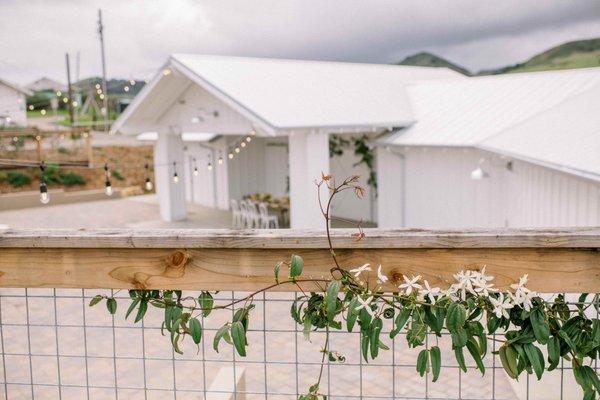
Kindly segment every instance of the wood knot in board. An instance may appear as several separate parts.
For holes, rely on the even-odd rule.
[[[176,250],[171,254],[167,257],[166,262],[165,276],[172,277],[182,277],[184,273],[186,264],[190,260],[191,256],[189,253],[183,250]]]
[[[402,281],[404,276],[398,269],[392,269],[390,272],[390,277],[389,275],[390,282],[396,284]]]

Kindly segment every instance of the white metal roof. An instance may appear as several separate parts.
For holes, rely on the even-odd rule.
[[[455,79],[464,77],[456,72],[445,68],[436,68],[367,64],[212,56],[188,54],[174,54],[169,63],[174,68],[181,71],[199,85],[210,90],[274,130],[301,128],[352,128],[404,126],[414,121],[406,92],[406,84],[413,82],[435,79]],[[118,129],[124,127],[139,105],[152,95],[152,90],[143,90],[138,98],[115,124]]]
[[[572,173],[600,178],[600,91],[600,68],[543,72],[472,78],[462,81],[426,83],[410,86],[409,91],[417,123],[392,135],[384,141],[389,144],[427,146],[471,146],[523,159],[535,163]]]
[[[593,174],[600,178],[600,84],[599,84],[549,109],[537,116],[530,119],[484,141],[478,146],[484,149],[537,162],[545,163],[551,166],[585,174]]]
[[[574,70],[539,72],[480,77],[452,81],[423,83],[409,86],[408,91],[416,120],[415,124],[394,137],[391,143],[400,145],[475,146],[490,137],[519,124],[536,115],[600,83],[600,68]]]
[[[28,90],[16,84],[14,84],[5,80],[1,79],[0,80],[0,85],[4,85],[12,89],[25,95],[31,95],[32,93]]]

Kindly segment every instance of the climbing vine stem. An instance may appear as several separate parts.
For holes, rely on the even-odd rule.
[[[337,184],[332,176],[324,175],[316,182],[319,193],[318,202],[323,216],[332,263],[329,276],[318,278],[303,275],[304,259],[294,254],[274,266],[274,283],[240,299],[216,303],[213,292],[202,291],[198,297],[184,296],[180,290],[129,290],[130,303],[124,318],[134,314],[134,322],[139,323],[150,309],[160,309],[164,316],[160,331],[169,338],[173,350],[182,354],[181,343],[188,339],[198,346],[204,339],[205,330],[201,322],[214,312],[233,309],[233,317],[217,330],[212,341],[212,348],[218,352],[223,341],[232,346],[240,357],[245,357],[249,343],[250,317],[255,297],[280,286],[294,285],[303,293],[293,301],[290,310],[292,319],[302,327],[304,338],[310,341],[312,332],[320,331],[325,333],[320,367],[314,384],[297,397],[301,400],[326,399],[321,383],[325,363],[345,363],[344,349],[332,349],[330,338],[330,330],[360,331],[360,353],[365,362],[376,359],[381,351],[389,351],[388,343],[402,331],[410,348],[421,348],[416,360],[416,373],[424,376],[427,371],[434,382],[439,378],[442,363],[440,346],[449,346],[460,369],[467,373],[467,357],[473,360],[476,369],[483,375],[486,371],[483,359],[489,352],[488,340],[500,342],[495,352],[509,377],[517,379],[524,374],[535,375],[539,380],[544,373],[556,369],[562,361],[571,364],[575,379],[581,388],[583,400],[594,400],[600,391],[600,381],[593,365],[600,351],[599,295],[581,294],[576,302],[568,302],[564,295],[542,296],[527,288],[528,276],[523,276],[503,292],[494,286],[494,277],[487,273],[485,266],[457,271],[450,286],[443,288],[434,286],[420,276],[401,276],[398,282],[383,274],[381,265],[343,265],[336,255],[330,235],[331,205],[338,194],[351,189],[359,198],[365,194],[355,175]],[[114,315],[118,309],[115,297],[96,295],[90,302],[91,307],[104,301],[109,312]],[[435,345],[427,346],[427,335],[436,335]],[[358,242],[366,235],[360,227],[354,237]],[[449,333],[450,341],[439,340],[443,332]],[[385,325],[390,327],[389,333],[383,334]],[[327,198],[323,200],[321,192],[327,192]]]

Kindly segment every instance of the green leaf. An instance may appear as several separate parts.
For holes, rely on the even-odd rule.
[[[337,280],[333,280],[328,285],[326,294],[325,298],[326,302],[326,308],[328,321],[331,323],[335,316],[335,312],[337,307],[338,295],[341,286],[341,282]]]
[[[279,283],[279,277],[281,266],[282,263],[280,261],[279,264],[278,262],[274,268],[274,274],[276,283]]]
[[[142,300],[138,298],[133,301],[132,302],[129,307],[126,313],[125,318],[126,320],[128,317],[138,304],[138,303]]]
[[[599,394],[600,392],[600,380],[597,373],[590,367],[588,366],[584,366],[580,368],[582,369],[582,375],[587,376],[587,378],[590,383]]]
[[[405,307],[404,307],[400,312],[396,318],[395,323],[395,327],[390,333],[390,338],[393,338],[392,339],[403,329],[411,315],[412,311],[413,310]]]
[[[527,358],[532,366],[535,373],[539,381],[541,379],[544,369],[544,358],[541,350],[532,344],[524,344],[523,348],[527,357]]]
[[[301,275],[303,268],[303,260],[300,256],[296,255],[292,255],[291,260],[290,274],[290,278],[294,278],[300,275]]]
[[[478,369],[481,371],[482,375],[485,374],[485,368],[482,361],[479,348],[477,344],[473,339],[469,339],[466,344],[466,346],[469,352],[474,360],[476,364]]]
[[[212,295],[209,292],[203,291],[198,298],[198,301],[200,306],[202,310],[202,314],[204,317],[208,316],[211,312],[213,308],[214,304],[214,300]]]
[[[371,356],[374,360],[377,357],[379,348],[379,339],[383,324],[381,318],[377,318],[372,321],[370,332],[369,330],[370,344]]]
[[[467,372],[467,368],[465,362],[463,351],[461,347],[455,347],[454,350],[456,359],[461,369],[465,372]]]
[[[517,352],[510,346],[504,345],[500,347],[499,352],[500,359],[503,367],[506,372],[511,378],[516,379],[518,378],[517,359]]]
[[[361,333],[361,352],[364,360],[368,363],[369,346],[370,340],[370,336],[364,333]]]
[[[431,381],[436,382],[439,376],[441,369],[441,352],[438,346],[433,346],[430,350],[431,366],[433,378]]]
[[[148,307],[148,303],[147,300],[143,299],[144,300],[141,300],[137,314],[134,322],[136,323],[143,319]]]
[[[563,339],[568,346],[573,350],[576,351],[576,347],[575,345],[567,333],[563,330],[559,330],[558,332],[558,336]]]
[[[450,332],[454,332],[463,327],[466,320],[466,311],[463,305],[459,303],[451,303],[448,308],[446,319],[446,324],[447,328]]]
[[[246,353],[245,349],[246,343],[245,332],[243,324],[239,321],[237,321],[232,323],[231,328],[231,336],[235,347],[237,351],[240,356],[245,357]]]
[[[549,337],[550,331],[548,324],[545,319],[544,313],[540,309],[536,309],[531,312],[529,319],[530,318],[535,337],[539,343],[543,344],[547,343]]]
[[[357,296],[353,297],[348,306],[347,319],[347,330],[348,332],[352,332],[354,326],[357,318],[358,317],[358,313],[355,308],[359,305],[358,298]]]
[[[416,369],[419,374],[421,377],[427,372],[428,368],[428,363],[429,353],[426,349],[422,349],[424,350],[421,350],[417,358]]]
[[[558,338],[553,336],[549,338],[547,345],[548,355],[548,360],[549,364],[548,371],[552,371],[558,366],[560,359],[560,353],[561,351],[560,346],[560,342]]]
[[[200,321],[196,318],[191,318],[189,321],[189,327],[191,336],[195,344],[199,344],[201,341],[202,333],[202,329]]]
[[[225,323],[216,333],[213,342],[213,348],[218,354],[218,348],[220,340],[226,337],[226,336],[229,337],[229,325]],[[228,341],[229,343],[229,340],[225,340]]]
[[[101,301],[103,297],[100,295],[95,295],[90,301],[89,306],[91,307],[97,304]]]
[[[107,301],[106,305],[109,312],[109,313],[114,315],[116,313],[117,307],[117,303],[115,299],[111,297],[112,298],[108,298]]]
[[[310,341],[310,334],[312,326],[310,317],[309,316],[305,316],[303,327],[303,334],[306,341]]]
[[[468,338],[466,330],[461,328],[456,331],[452,333],[451,332],[452,343],[454,347],[464,347],[467,343]]]

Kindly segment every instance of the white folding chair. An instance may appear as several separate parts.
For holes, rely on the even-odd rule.
[[[261,226],[262,229],[270,229],[272,224],[275,229],[279,229],[278,216],[269,214],[268,209],[268,204],[263,202],[258,204]]]
[[[254,202],[250,200],[246,200],[245,205],[247,210],[246,217],[246,222],[247,228],[260,228],[260,216]]]
[[[240,206],[236,200],[232,199],[230,201],[230,206],[232,214],[232,225],[234,229],[240,229],[243,227],[243,223],[242,212],[240,208]]]

